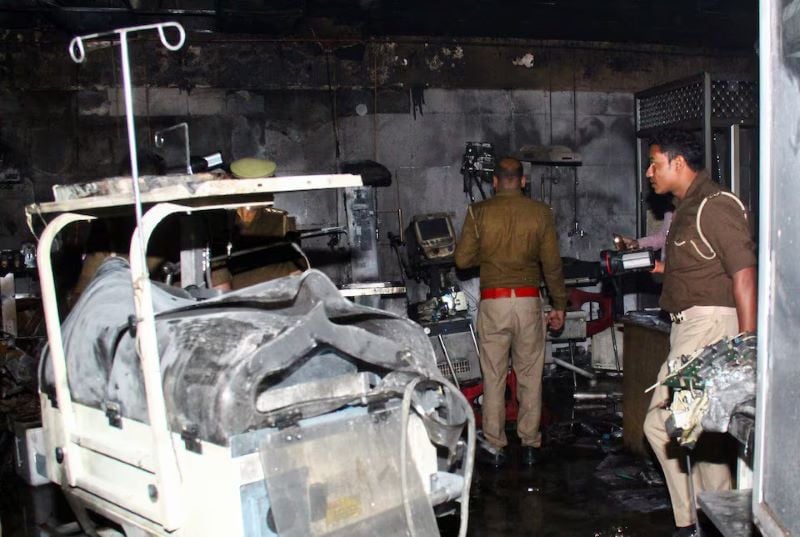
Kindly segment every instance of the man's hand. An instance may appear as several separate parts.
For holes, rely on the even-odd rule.
[[[624,245],[625,250],[634,250],[639,249],[639,244],[637,240],[632,238],[622,236],[622,240]]]
[[[621,251],[628,250],[635,250],[639,248],[638,240],[617,234],[614,234],[614,242],[616,249]]]
[[[563,327],[565,319],[565,311],[561,310],[552,310],[548,313],[547,320],[548,327],[551,331],[558,332]]]
[[[654,268],[649,272],[656,274],[660,274],[664,273],[665,269],[665,264],[663,261],[657,260],[656,259],[655,264]]]

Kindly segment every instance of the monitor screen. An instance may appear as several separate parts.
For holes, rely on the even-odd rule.
[[[420,239],[423,241],[427,241],[442,238],[450,238],[451,234],[447,219],[444,217],[439,217],[423,220],[419,220],[416,222],[419,232]]]

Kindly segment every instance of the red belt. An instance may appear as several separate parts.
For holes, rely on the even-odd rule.
[[[489,288],[481,290],[481,300],[492,299],[518,297],[520,298],[525,297],[540,297],[539,289],[536,287],[519,287],[517,288]]]

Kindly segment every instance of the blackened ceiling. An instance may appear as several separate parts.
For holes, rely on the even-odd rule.
[[[754,47],[757,38],[758,0],[453,0],[89,0],[0,0],[0,29],[51,29],[69,34],[102,31],[123,26],[178,19],[187,29],[227,33],[319,38],[362,38],[396,36],[420,36],[466,38],[503,38],[548,39],[677,45],[743,49]]]

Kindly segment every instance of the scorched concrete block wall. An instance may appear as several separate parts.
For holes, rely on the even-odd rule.
[[[500,155],[530,144],[562,144],[575,148],[584,158],[578,172],[578,221],[585,235],[572,235],[574,215],[572,173],[562,169],[554,182],[547,168],[527,167],[534,197],[539,199],[544,175],[545,197],[555,212],[563,255],[594,260],[614,232],[634,234],[636,213],[633,92],[702,71],[752,73],[756,65],[754,54],[664,47],[522,41],[471,40],[463,43],[407,39],[360,42],[318,42],[257,37],[189,34],[185,48],[176,53],[167,52],[154,40],[141,40],[131,44],[140,160],[145,169],[156,150],[152,143],[154,131],[187,120],[193,155],[221,151],[226,161],[248,156],[274,158],[280,175],[333,172],[341,161],[368,158],[384,163],[393,174],[393,186],[379,189],[381,265],[388,280],[400,276],[385,236],[399,229],[393,211],[402,209],[405,225],[415,213],[448,211],[460,230],[467,204],[459,169],[466,141],[490,141]],[[16,247],[26,236],[20,207],[26,202],[50,199],[51,185],[127,173],[128,155],[116,47],[90,51],[85,64],[73,65],[66,52],[67,37],[46,39],[35,33],[6,33],[0,40],[0,143],[2,148],[0,247]],[[307,227],[340,223],[336,192],[278,196],[277,203],[292,212]],[[333,269],[338,253],[330,253],[325,237],[306,243],[313,256],[339,280],[348,274]],[[172,163],[180,162],[180,141],[176,138],[161,155]]]

